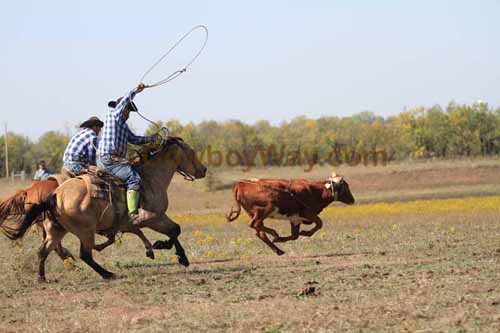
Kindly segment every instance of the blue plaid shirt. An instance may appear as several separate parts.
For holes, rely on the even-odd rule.
[[[87,164],[96,165],[96,151],[98,143],[98,139],[97,135],[92,129],[84,128],[75,134],[71,139],[64,153],[63,162],[78,162]]]
[[[118,103],[115,108],[110,110],[107,114],[104,123],[103,132],[99,143],[99,147],[98,151],[100,156],[111,155],[117,156],[122,158],[126,158],[127,146],[128,142],[138,145],[147,143],[152,141],[152,137],[137,136],[133,134],[126,123],[126,121],[123,116],[123,113],[129,101],[132,101],[136,94],[136,89],[134,89]]]

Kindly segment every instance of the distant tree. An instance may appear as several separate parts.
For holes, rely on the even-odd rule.
[[[455,155],[466,156],[474,155],[480,153],[481,149],[480,135],[475,113],[473,107],[466,105],[458,105],[454,103],[450,103],[447,108],[447,111],[449,116],[451,132],[450,144],[450,148]]]
[[[53,131],[49,131],[42,135],[34,146],[33,153],[34,151],[34,157],[37,161],[42,159],[46,161],[48,168],[54,171],[58,171],[62,165],[62,160],[63,154],[68,143],[70,138],[65,134],[59,132]]]
[[[24,170],[28,173],[32,171],[33,152],[32,151],[33,145],[29,139],[29,138],[9,132],[8,137],[9,159],[9,167],[10,171],[16,171],[16,172]],[[3,135],[0,139],[0,158],[3,162],[5,159],[5,152],[4,148],[5,138]],[[5,165],[6,164],[2,163],[1,168],[1,176],[5,176]]]

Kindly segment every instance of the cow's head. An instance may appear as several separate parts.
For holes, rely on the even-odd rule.
[[[354,204],[355,200],[351,192],[348,183],[342,178],[344,177],[339,176],[332,172],[332,176],[329,179],[325,186],[327,189],[331,190],[333,195],[334,201],[339,201],[349,205]]]

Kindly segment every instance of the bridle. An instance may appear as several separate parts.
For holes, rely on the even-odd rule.
[[[160,147],[167,147],[169,143],[169,140],[180,147],[178,140],[169,136],[168,137],[169,132],[167,128],[166,127],[162,127],[158,133],[161,132],[167,133],[167,135],[166,139],[162,137],[160,145]],[[195,177],[192,175],[184,171],[178,166],[176,170],[176,172],[183,176],[184,180],[190,181],[194,181]],[[160,148],[160,149],[153,153],[151,154],[154,155],[164,148]]]
[[[188,173],[184,171],[179,168],[177,168],[176,172],[177,172],[184,177],[185,180],[189,181],[193,181],[196,179],[193,176]]]

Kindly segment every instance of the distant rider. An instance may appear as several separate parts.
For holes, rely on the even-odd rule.
[[[46,168],[46,164],[45,161],[41,160],[38,164],[38,168],[36,172],[35,173],[33,180],[45,180],[53,173],[48,169]]]

